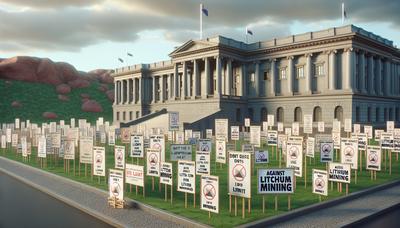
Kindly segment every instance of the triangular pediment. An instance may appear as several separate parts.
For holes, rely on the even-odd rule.
[[[188,52],[195,51],[208,48],[217,46],[218,44],[213,42],[207,41],[197,41],[189,40],[189,41],[185,43],[181,46],[175,49],[170,55],[171,56],[182,53]]]

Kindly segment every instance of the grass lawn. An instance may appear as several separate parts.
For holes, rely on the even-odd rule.
[[[156,183],[154,192],[151,191],[151,177],[146,177],[145,181],[146,187],[146,198],[142,198],[142,191],[139,187],[139,195],[135,194],[135,187],[132,187],[132,192],[129,192],[129,187],[125,188],[125,196],[136,200],[209,225],[217,227],[230,227],[242,224],[284,213],[288,211],[287,204],[287,195],[282,195],[278,196],[279,207],[276,212],[274,208],[274,195],[266,195],[267,204],[265,214],[262,213],[262,195],[257,195],[257,179],[254,171],[252,178],[252,185],[251,214],[246,213],[246,219],[241,219],[241,200],[238,199],[238,215],[236,218],[233,213],[229,213],[229,206],[227,168],[227,164],[223,165],[221,169],[219,164],[215,164],[215,149],[214,147],[211,156],[212,161],[211,166],[211,175],[219,175],[220,201],[220,214],[211,214],[211,219],[208,218],[208,212],[199,209],[200,198],[199,194],[200,190],[200,176],[196,177],[196,208],[193,208],[193,196],[188,193],[188,208],[184,208],[184,193],[176,192],[177,176],[177,162],[173,162],[174,182],[174,200],[172,205],[168,202],[164,202],[164,185],[160,192]],[[383,162],[381,172],[377,172],[377,181],[370,181],[370,172],[365,170],[365,156],[363,156],[363,170],[358,170],[358,183],[354,185],[354,170],[351,178],[352,182],[349,187],[349,193],[398,179],[400,176],[399,163],[396,159],[396,154],[392,152],[392,175],[389,175],[389,164],[385,172],[385,163]],[[319,196],[312,193],[311,179],[312,169],[325,169],[325,164],[319,163],[319,151],[314,160],[310,161],[307,157],[307,188],[304,187],[304,178],[297,178],[297,186],[295,192],[291,197],[292,209],[298,208],[319,202]],[[85,166],[81,165],[81,175],[65,174],[63,168],[63,161],[59,160],[56,166],[48,161],[48,166],[44,170],[102,189],[107,189],[104,177],[99,185],[97,177],[92,180],[90,175],[85,177],[83,171]],[[113,147],[106,146],[106,168],[114,168],[114,162]],[[269,167],[278,167],[278,162],[275,155],[269,147],[270,155],[270,163],[267,165],[255,165],[255,169]],[[345,189],[342,194],[337,191],[336,184],[334,184],[333,192],[329,187],[329,197],[322,197],[323,201],[339,197],[345,195]],[[15,160],[22,162],[21,156],[16,156],[15,150],[0,151],[0,155]],[[34,158],[36,157],[36,149],[34,149],[32,159],[27,164],[35,167],[39,167]],[[168,161],[170,157],[169,150],[169,144],[167,144],[166,158]],[[136,162],[136,159],[127,158],[127,163]],[[239,149],[242,142],[237,143],[237,149]],[[144,164],[143,159],[139,159],[139,163]],[[195,154],[193,150],[192,156],[195,161]],[[75,161],[79,162],[78,155]],[[126,151],[130,148],[128,145]],[[155,182],[158,183],[158,177]]]

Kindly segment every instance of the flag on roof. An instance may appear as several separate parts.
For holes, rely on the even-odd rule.
[[[205,7],[204,9],[204,5],[202,5],[202,13],[206,16],[208,16],[208,11]]]

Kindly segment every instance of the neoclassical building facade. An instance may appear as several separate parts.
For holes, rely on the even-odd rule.
[[[213,126],[213,118],[229,118],[232,124],[243,124],[243,118],[250,117],[253,123],[258,123],[267,119],[267,114],[274,114],[276,121],[285,123],[302,122],[303,114],[312,114],[315,122],[324,120],[329,127],[334,118],[341,120],[351,118],[354,123],[370,124],[382,127],[387,120],[400,121],[400,50],[390,41],[353,25],[339,27],[248,44],[221,36],[199,40],[190,40],[170,53],[171,60],[149,64],[140,64],[117,69],[113,75],[115,83],[115,101],[113,105],[114,121],[119,123],[128,122],[163,109],[170,111],[179,111],[182,124],[193,129],[204,129]]]

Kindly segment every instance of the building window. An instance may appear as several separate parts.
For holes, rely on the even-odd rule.
[[[140,118],[139,117],[139,111],[136,111],[136,119]]]
[[[388,118],[387,117],[387,113],[388,115],[387,110],[387,108],[384,108],[384,122],[386,122]]]
[[[127,120],[126,119],[126,112],[124,110],[123,115],[123,121]]]
[[[358,107],[356,107],[356,113],[355,111],[356,119],[355,117],[356,122],[360,122],[360,108]]]
[[[240,108],[237,108],[236,111],[236,120],[237,122],[241,122],[241,112]]]
[[[313,115],[313,120],[314,122],[318,122],[322,121],[322,111],[321,107],[317,106],[314,108]]]
[[[375,114],[376,123],[377,122],[381,121],[380,120],[380,111],[379,107],[376,107]]]
[[[133,112],[131,110],[129,113],[129,120],[132,120],[133,118]]]
[[[120,119],[120,113],[118,112],[116,112],[116,120],[119,121]]]
[[[393,115],[393,108],[389,108],[389,120],[392,121],[394,120]]]
[[[322,64],[316,64],[315,67],[315,77],[322,76],[324,75],[324,65]]]
[[[267,81],[265,80],[270,80],[270,70],[268,70],[264,72],[264,80]]]
[[[399,121],[399,107],[396,107],[395,110],[395,120],[398,121]]]
[[[335,109],[334,114],[334,118],[339,121],[342,122],[343,122],[343,108],[341,106],[337,106]]]
[[[284,111],[282,107],[279,107],[277,110],[277,115],[276,113],[277,118],[277,122],[284,122]]]
[[[254,113],[252,108],[250,108],[248,109],[248,113],[250,120],[252,120],[253,122],[254,118]]]
[[[285,80],[286,78],[286,66],[285,68],[281,68],[279,72],[280,72],[279,77],[280,80]]]
[[[297,66],[296,73],[296,77],[297,79],[302,78],[304,78],[304,66],[299,66],[298,68]]]
[[[300,107],[296,107],[294,111],[294,122],[302,122],[302,109]]]
[[[371,107],[368,107],[367,110],[367,121],[370,122],[371,122],[371,118],[372,120],[371,115]]]
[[[268,117],[267,109],[264,107],[263,107],[260,112],[260,120],[262,121],[266,121],[268,120],[267,116]]]

